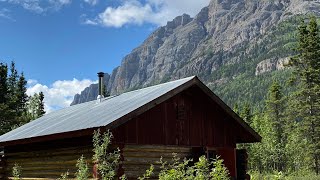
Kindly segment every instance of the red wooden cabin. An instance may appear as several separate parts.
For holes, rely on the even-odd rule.
[[[46,115],[12,131],[0,137],[0,144],[3,148],[4,152],[1,162],[2,166],[2,177],[5,178],[11,175],[11,169],[16,162],[22,167],[22,178],[57,178],[62,173],[68,171],[71,177],[76,170],[75,164],[77,159],[83,154],[91,163],[92,151],[92,134],[95,129],[102,128],[110,128],[114,136],[114,144],[121,148],[123,163],[120,170],[132,179],[143,173],[151,163],[158,161],[161,156],[167,159],[171,158],[174,151],[181,157],[197,157],[204,153],[209,157],[220,155],[229,170],[232,177],[239,179],[245,179],[244,151],[236,151],[236,143],[251,143],[260,141],[261,137],[250,127],[206,86],[195,76],[125,93],[119,95],[106,98],[101,101],[93,101],[69,107]]]

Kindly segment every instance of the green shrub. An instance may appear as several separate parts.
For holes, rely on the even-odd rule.
[[[229,172],[228,170],[223,163],[223,159],[219,159],[219,157],[217,157],[213,162],[213,164],[212,162],[214,168],[211,170],[210,174],[212,178],[212,179],[219,180],[226,180],[230,179],[229,176]]]
[[[78,168],[78,169],[75,175],[77,179],[78,180],[87,180],[89,177],[89,168],[87,162],[85,160],[83,154],[77,161],[76,167]]]
[[[198,162],[193,163],[191,159],[185,159],[181,161],[177,154],[173,152],[173,157],[171,162],[169,163],[165,161],[161,158],[159,162],[160,166],[160,172],[158,176],[159,180],[178,180],[182,179],[187,180],[206,180],[210,179],[219,180],[229,180],[229,173],[227,169],[223,164],[223,160],[218,157],[215,159],[207,160],[204,155],[200,157]],[[97,167],[100,178],[104,180],[112,180],[116,178],[117,172],[120,162],[120,152],[119,148],[111,152],[111,143],[113,136],[109,130],[102,134],[101,134],[99,129],[94,132],[93,139],[93,161],[98,165]],[[89,175],[88,171],[88,167],[85,161],[83,155],[77,162],[78,171],[76,174],[77,179],[82,180],[88,179]],[[141,180],[150,179],[153,174],[154,176],[154,167],[152,164],[149,169],[142,176],[137,179]],[[125,180],[127,179],[125,174],[119,178]]]
[[[97,164],[98,173],[102,179],[103,180],[111,180],[115,178],[117,174],[117,170],[120,162],[120,152],[119,148],[115,150],[112,152],[110,152],[111,146],[111,141],[113,137],[112,133],[108,130],[108,131],[102,134],[101,134],[99,129],[96,131],[94,131],[93,140],[93,151],[94,153],[93,158],[93,162]]]
[[[21,171],[21,166],[18,165],[20,164],[15,163],[13,169],[12,167],[12,171],[13,179],[15,180],[19,180],[20,179],[22,170]]]
[[[68,171],[66,172],[61,174],[61,177],[56,180],[67,180],[68,176],[69,176],[69,172]]]
[[[308,171],[300,171],[292,173],[286,174],[288,173],[278,172],[276,171],[268,173],[261,173],[257,171],[253,171],[249,172],[250,175],[252,180],[315,180],[320,179],[320,175],[316,175],[314,172]]]
[[[210,179],[219,180],[226,180],[230,179],[229,177],[229,173],[227,169],[223,164],[223,160],[218,157],[215,159],[209,160],[204,156],[199,157],[199,161],[194,163],[194,165],[189,165],[191,164],[193,160],[191,159],[187,159],[185,158],[181,163],[180,158],[177,157],[177,153],[173,155],[172,163],[170,163],[166,162],[161,159],[160,158],[161,170],[159,174],[159,179],[162,180],[178,180],[182,179],[189,180],[206,180]]]
[[[145,173],[142,177],[138,177],[138,180],[141,180],[150,179],[150,178],[154,173],[153,174],[154,168],[155,167],[151,164],[149,169],[147,169]]]

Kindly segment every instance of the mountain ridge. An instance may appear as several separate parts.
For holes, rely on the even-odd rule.
[[[314,13],[319,15],[320,1],[284,0],[263,1],[227,0],[212,0],[208,6],[203,8],[193,19],[187,13],[177,17],[170,21],[164,26],[160,27],[153,32],[141,45],[136,48],[122,60],[121,65],[115,68],[111,74],[105,74],[105,82],[108,92],[115,94],[172,80],[190,76],[197,75],[203,81],[213,89],[218,85],[222,86],[226,86],[234,79],[246,72],[239,68],[248,63],[252,66],[250,70],[252,76],[256,76],[257,65],[263,61],[268,63],[267,59],[257,60],[262,56],[255,53],[259,52],[267,56],[274,51],[275,42],[267,42],[268,38],[273,35],[273,29],[283,22],[300,14],[305,14]],[[79,94],[75,95],[72,105],[88,101],[93,100],[97,97],[97,85],[93,84],[88,87]],[[292,51],[287,51],[273,56],[272,63],[277,64],[279,59],[285,58],[291,55]],[[238,66],[237,70],[227,73],[221,71],[227,69],[231,66]],[[272,71],[275,69],[269,64],[271,67],[261,74]]]

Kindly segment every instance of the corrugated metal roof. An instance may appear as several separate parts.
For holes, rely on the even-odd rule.
[[[5,142],[23,139],[43,136],[86,129],[105,126],[113,122],[129,113],[167,93],[192,80],[195,76],[186,78],[137,90],[106,98],[102,102],[94,101],[89,102],[68,107],[48,114],[29,123],[24,125],[1,136],[0,137],[0,142]]]

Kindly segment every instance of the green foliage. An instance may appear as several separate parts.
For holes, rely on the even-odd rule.
[[[208,160],[203,156],[199,158],[199,161],[194,163],[194,165],[191,165],[192,160],[190,158],[189,160],[185,159],[181,162],[177,155],[178,154],[173,153],[172,163],[165,162],[161,157],[159,164],[161,165],[161,170],[158,176],[160,180],[174,180],[187,179],[194,180],[192,179],[201,180],[214,179],[221,180],[225,180],[229,179],[229,173],[227,169],[223,164],[223,160],[218,158],[213,160]],[[111,142],[113,137],[111,131],[107,131],[101,135],[100,130],[94,131],[93,142],[94,150],[93,161],[98,164],[98,168],[99,174],[102,179],[110,180],[116,178],[117,171],[120,161],[120,153],[119,149],[118,149],[110,153]],[[154,172],[154,167],[152,164],[143,176],[138,178],[139,180],[150,179]],[[78,160],[77,168],[80,169],[78,164],[84,164],[83,157]],[[125,174],[119,178],[121,179],[127,179]]]
[[[75,175],[77,179],[78,180],[87,180],[89,177],[89,168],[87,162],[85,160],[83,154],[77,161],[76,167],[78,168],[78,169]]]
[[[111,142],[113,137],[112,133],[109,130],[101,135],[100,130],[98,130],[94,132],[93,139],[93,150],[94,154],[93,156],[93,160],[98,166],[98,170],[99,174],[103,180],[110,180],[115,178],[117,174],[117,170],[120,162],[120,152],[119,148],[111,152],[110,153],[111,146]]]
[[[230,179],[229,177],[229,173],[228,169],[224,166],[223,161],[223,159],[219,159],[219,157],[217,157],[213,162],[213,167],[215,167],[211,170],[210,175],[213,178],[211,179],[218,180],[226,180]]]
[[[40,117],[44,115],[46,113],[44,109],[44,96],[43,92],[40,92],[39,95],[38,108],[37,113],[38,117]]]
[[[120,178],[120,180],[127,180],[127,178],[125,174],[123,174]]]
[[[266,100],[266,110],[265,114],[266,118],[272,129],[271,133],[269,133],[269,138],[270,136],[272,140],[267,143],[270,143],[272,147],[275,147],[271,153],[271,154],[273,158],[273,165],[276,171],[283,171],[285,167],[285,150],[287,136],[286,138],[285,134],[285,125],[286,125],[284,113],[285,106],[282,88],[277,80],[274,80],[274,81],[270,88],[269,87],[268,97]]]
[[[15,63],[11,62],[9,69],[7,64],[0,63],[0,76],[1,78],[0,82],[1,86],[0,91],[0,115],[1,113],[0,120],[0,134],[10,131],[13,127],[19,125],[20,123],[19,121],[22,116],[23,112],[25,112],[25,103],[27,99],[25,85],[27,84],[22,73],[19,77],[17,70],[15,68]]]
[[[273,79],[278,79],[280,85],[283,86],[283,90],[284,94],[289,93],[287,92],[292,91],[293,87],[289,87],[285,86],[287,80],[291,73],[291,69],[285,70],[276,71],[271,73],[267,73],[257,76],[253,75],[249,75],[243,74],[238,76],[222,85],[216,86],[208,86],[231,107],[240,102],[249,104],[261,110],[263,109],[265,105],[264,101],[267,97],[268,88],[271,86]]]
[[[154,167],[151,163],[149,170],[148,168],[145,173],[145,175],[144,173],[142,177],[138,177],[138,180],[140,180],[151,179],[149,178],[153,175]]]
[[[159,174],[159,179],[162,180],[178,180],[182,179],[189,180],[205,180],[209,179],[220,180],[226,180],[230,179],[229,177],[229,173],[227,169],[223,164],[223,160],[218,157],[215,159],[209,160],[203,156],[200,157],[198,162],[195,162],[194,165],[191,165],[193,160],[191,159],[185,159],[181,162],[180,158],[178,158],[176,154],[173,154],[172,162],[170,163],[166,162],[161,159],[160,158],[161,170]]]
[[[19,180],[21,177],[22,170],[21,166],[18,165],[20,164],[15,163],[12,169],[12,175],[14,180]]]
[[[298,173],[287,174],[280,172],[262,173],[261,173],[257,171],[253,171],[249,173],[250,175],[252,180],[315,180],[320,179],[320,176],[315,174],[311,172],[301,173],[300,172]]]
[[[248,43],[242,47],[237,49],[237,51],[231,53],[217,50],[215,62],[220,62],[216,70],[209,74],[201,76],[200,77],[208,82],[216,82],[214,83],[210,83],[209,87],[231,107],[233,107],[236,102],[248,102],[249,104],[262,110],[264,107],[264,100],[266,97],[268,88],[272,83],[272,79],[275,78],[279,79],[281,85],[289,76],[292,70],[288,69],[256,75],[255,72],[257,64],[264,60],[271,59],[276,61],[276,59],[289,57],[295,53],[291,48],[296,44],[297,40],[296,37],[298,33],[297,28],[301,16],[292,16],[278,25],[268,29],[268,33],[266,33],[254,44]],[[293,88],[285,87],[284,93]],[[231,60],[235,58],[234,62],[224,62],[224,60]]]
[[[7,76],[8,72],[8,69],[7,64],[0,63],[0,103],[2,104],[6,102],[7,102],[8,84],[7,78],[8,74]]]
[[[28,101],[27,102],[26,106],[27,110],[27,113],[25,113],[25,116],[29,117],[27,118],[32,120],[35,119],[36,119],[44,115],[45,114],[44,105],[44,95],[41,91],[40,93],[36,93],[32,96],[30,96]]]
[[[293,67],[293,82],[299,89],[292,94],[292,98],[293,98],[291,107],[293,107],[290,112],[294,113],[296,117],[295,121],[299,120],[299,125],[301,140],[306,140],[308,144],[306,148],[311,157],[312,167],[318,175],[320,171],[320,98],[320,31],[315,17],[311,17],[308,25],[306,24],[303,19],[299,28],[299,41],[296,49],[297,55],[291,58],[289,65]]]
[[[19,75],[19,80],[17,82],[16,88],[17,88],[16,92],[17,100],[17,106],[16,104],[17,112],[19,112],[21,114],[25,112],[26,110],[26,103],[28,99],[28,97],[26,93],[27,89],[26,87],[27,81],[26,81],[23,73],[21,73],[20,77]]]
[[[61,174],[61,177],[56,180],[67,180],[69,175],[69,174],[68,170],[67,172]]]
[[[11,62],[10,67],[6,64],[0,62],[0,115],[1,113],[0,120],[0,134],[5,133],[30,121],[40,116],[35,116],[29,112],[28,106],[29,102],[29,98],[26,93],[27,89],[26,86],[27,82],[25,78],[23,73],[19,74],[17,70],[14,62]],[[44,110],[39,114],[45,114]],[[42,102],[43,100],[43,93],[42,95]],[[43,107],[43,101],[42,103],[42,109]]]
[[[265,104],[257,108],[251,109],[252,117],[246,104],[242,105],[236,104],[235,109],[245,121],[263,137],[261,143],[241,145],[237,146],[240,148],[246,148],[249,155],[249,167],[253,173],[252,179],[300,179],[316,179],[320,177],[311,174],[319,174],[320,146],[320,66],[320,32],[318,26],[314,17],[312,17],[307,25],[304,20],[299,27],[298,36],[298,42],[295,49],[295,55],[290,60],[291,71],[280,71],[273,74],[273,83],[262,83],[266,85],[269,84],[268,92],[264,99]],[[250,101],[252,107],[254,107],[255,101]],[[286,74],[282,77],[278,74]],[[246,80],[242,83],[246,86]],[[287,78],[288,84],[284,83]],[[261,82],[257,85],[261,87]],[[291,78],[288,73],[292,74]]]
[[[107,91],[107,88],[105,84],[102,88],[102,93],[104,97],[109,97],[110,96],[110,92]]]

